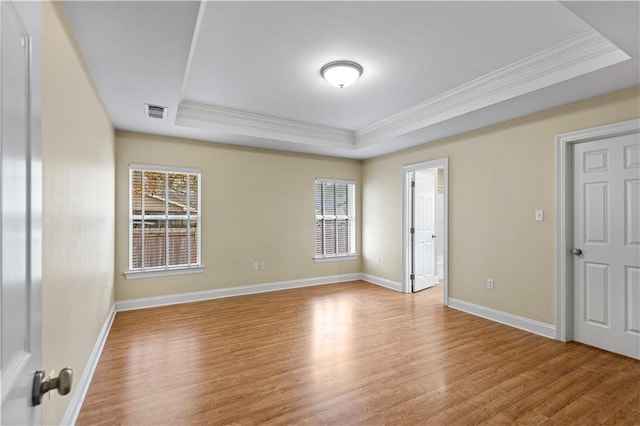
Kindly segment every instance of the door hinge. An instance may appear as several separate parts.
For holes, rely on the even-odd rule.
[[[415,228],[411,227],[413,228],[410,228],[410,233],[413,234],[415,233]]]
[[[414,274],[410,274],[410,280],[413,280],[411,281],[415,280],[415,275]]]
[[[412,180],[411,185],[412,188],[415,187],[415,181],[413,181]]]

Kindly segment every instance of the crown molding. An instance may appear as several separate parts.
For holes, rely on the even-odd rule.
[[[362,147],[403,135],[470,112],[609,66],[628,60],[631,57],[593,29],[582,34],[480,77],[402,111],[380,121],[356,131],[356,148]]]
[[[176,121],[176,125],[199,128],[210,129],[248,136],[278,140],[309,145],[320,145],[353,150],[355,143],[354,132],[290,120],[236,110],[189,101],[182,101],[178,107]]]

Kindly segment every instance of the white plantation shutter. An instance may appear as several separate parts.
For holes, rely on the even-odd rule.
[[[130,271],[159,270],[175,268],[200,267],[200,170],[131,165],[130,173]]]
[[[315,184],[316,228],[316,248],[315,252],[316,258],[323,258],[355,255],[355,182],[326,179],[317,179]]]

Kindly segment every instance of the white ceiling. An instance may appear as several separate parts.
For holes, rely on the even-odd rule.
[[[118,129],[260,147],[354,158],[367,158],[640,83],[640,2],[264,2],[67,1],[64,5],[75,34],[113,122]],[[355,60],[363,66],[364,74],[352,87],[336,89],[320,78],[320,68],[327,62],[342,59]],[[144,103],[167,106],[170,110],[165,121],[145,117]]]

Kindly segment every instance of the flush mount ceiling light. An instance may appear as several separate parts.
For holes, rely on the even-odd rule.
[[[321,68],[321,75],[332,85],[341,89],[354,83],[361,75],[363,71],[362,66],[357,63],[352,61],[341,60],[339,61],[335,61],[328,63]]]

